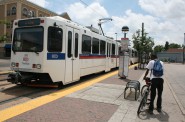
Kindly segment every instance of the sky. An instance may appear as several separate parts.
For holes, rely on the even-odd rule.
[[[142,28],[142,23],[144,23],[144,28],[146,33],[148,33],[147,36],[152,38],[156,46],[157,45],[165,45],[166,41],[170,43],[176,43],[181,45],[184,44],[185,38],[185,0],[28,0],[40,6],[50,10],[58,14],[65,12],[67,12],[70,17],[73,21],[78,23],[84,26],[88,26],[92,25],[98,29],[98,25],[99,19],[106,18],[110,18],[113,20],[106,22],[102,23],[102,27],[104,32],[106,36],[109,36],[114,38],[120,40],[124,35],[121,30],[123,26],[129,26],[129,31],[126,36],[132,41],[132,35],[138,30]]]

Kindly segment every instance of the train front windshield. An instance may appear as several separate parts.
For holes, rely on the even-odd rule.
[[[18,28],[14,30],[14,34],[13,41],[12,50],[15,52],[42,52],[43,48],[43,37],[44,31],[43,27],[31,27],[27,28]]]

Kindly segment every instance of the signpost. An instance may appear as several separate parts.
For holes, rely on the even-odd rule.
[[[125,79],[128,75],[129,69],[129,55],[128,51],[129,39],[127,38],[122,38],[121,41],[121,49],[119,57],[119,67],[118,76]]]

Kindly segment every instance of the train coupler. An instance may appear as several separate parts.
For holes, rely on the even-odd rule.
[[[28,74],[26,73],[22,74],[19,72],[13,72],[15,73],[10,73],[8,76],[8,77],[7,81],[15,84],[22,83],[27,83],[32,81],[33,79],[33,75],[32,74]]]
[[[14,73],[10,73],[8,76],[7,81],[12,83],[17,84],[19,81],[20,83],[21,78],[21,74],[18,72],[13,72]]]

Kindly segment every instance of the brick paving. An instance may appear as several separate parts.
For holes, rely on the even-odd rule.
[[[117,110],[118,106],[116,105],[100,103],[91,101],[74,98],[65,97],[65,98],[60,99],[30,111],[15,117],[7,121],[10,122],[20,122],[24,121],[35,122],[94,122],[107,122],[112,114]]]
[[[113,76],[102,81],[101,83],[113,84],[122,85],[126,85],[127,82],[131,80],[139,80],[140,76],[143,74],[144,70],[135,70],[132,68],[130,69],[129,70],[128,77],[126,79],[122,79],[117,75]]]
[[[19,121],[32,122],[56,122],[60,121],[65,122],[162,122],[160,121],[167,122],[185,122],[184,116],[181,112],[177,103],[167,83],[164,83],[163,102],[163,108],[162,113],[158,113],[155,109],[154,111],[154,115],[150,115],[143,111],[138,117],[137,114],[137,109],[140,103],[134,99],[134,90],[127,94],[127,99],[124,99],[123,92],[124,94],[124,90],[126,83],[130,80],[139,80],[143,86],[144,82],[142,80],[143,74],[146,70],[139,70],[129,69],[129,75],[127,79],[120,79],[117,74],[91,86],[83,89],[76,92],[54,101],[39,107],[7,120],[7,122],[15,122]]]

